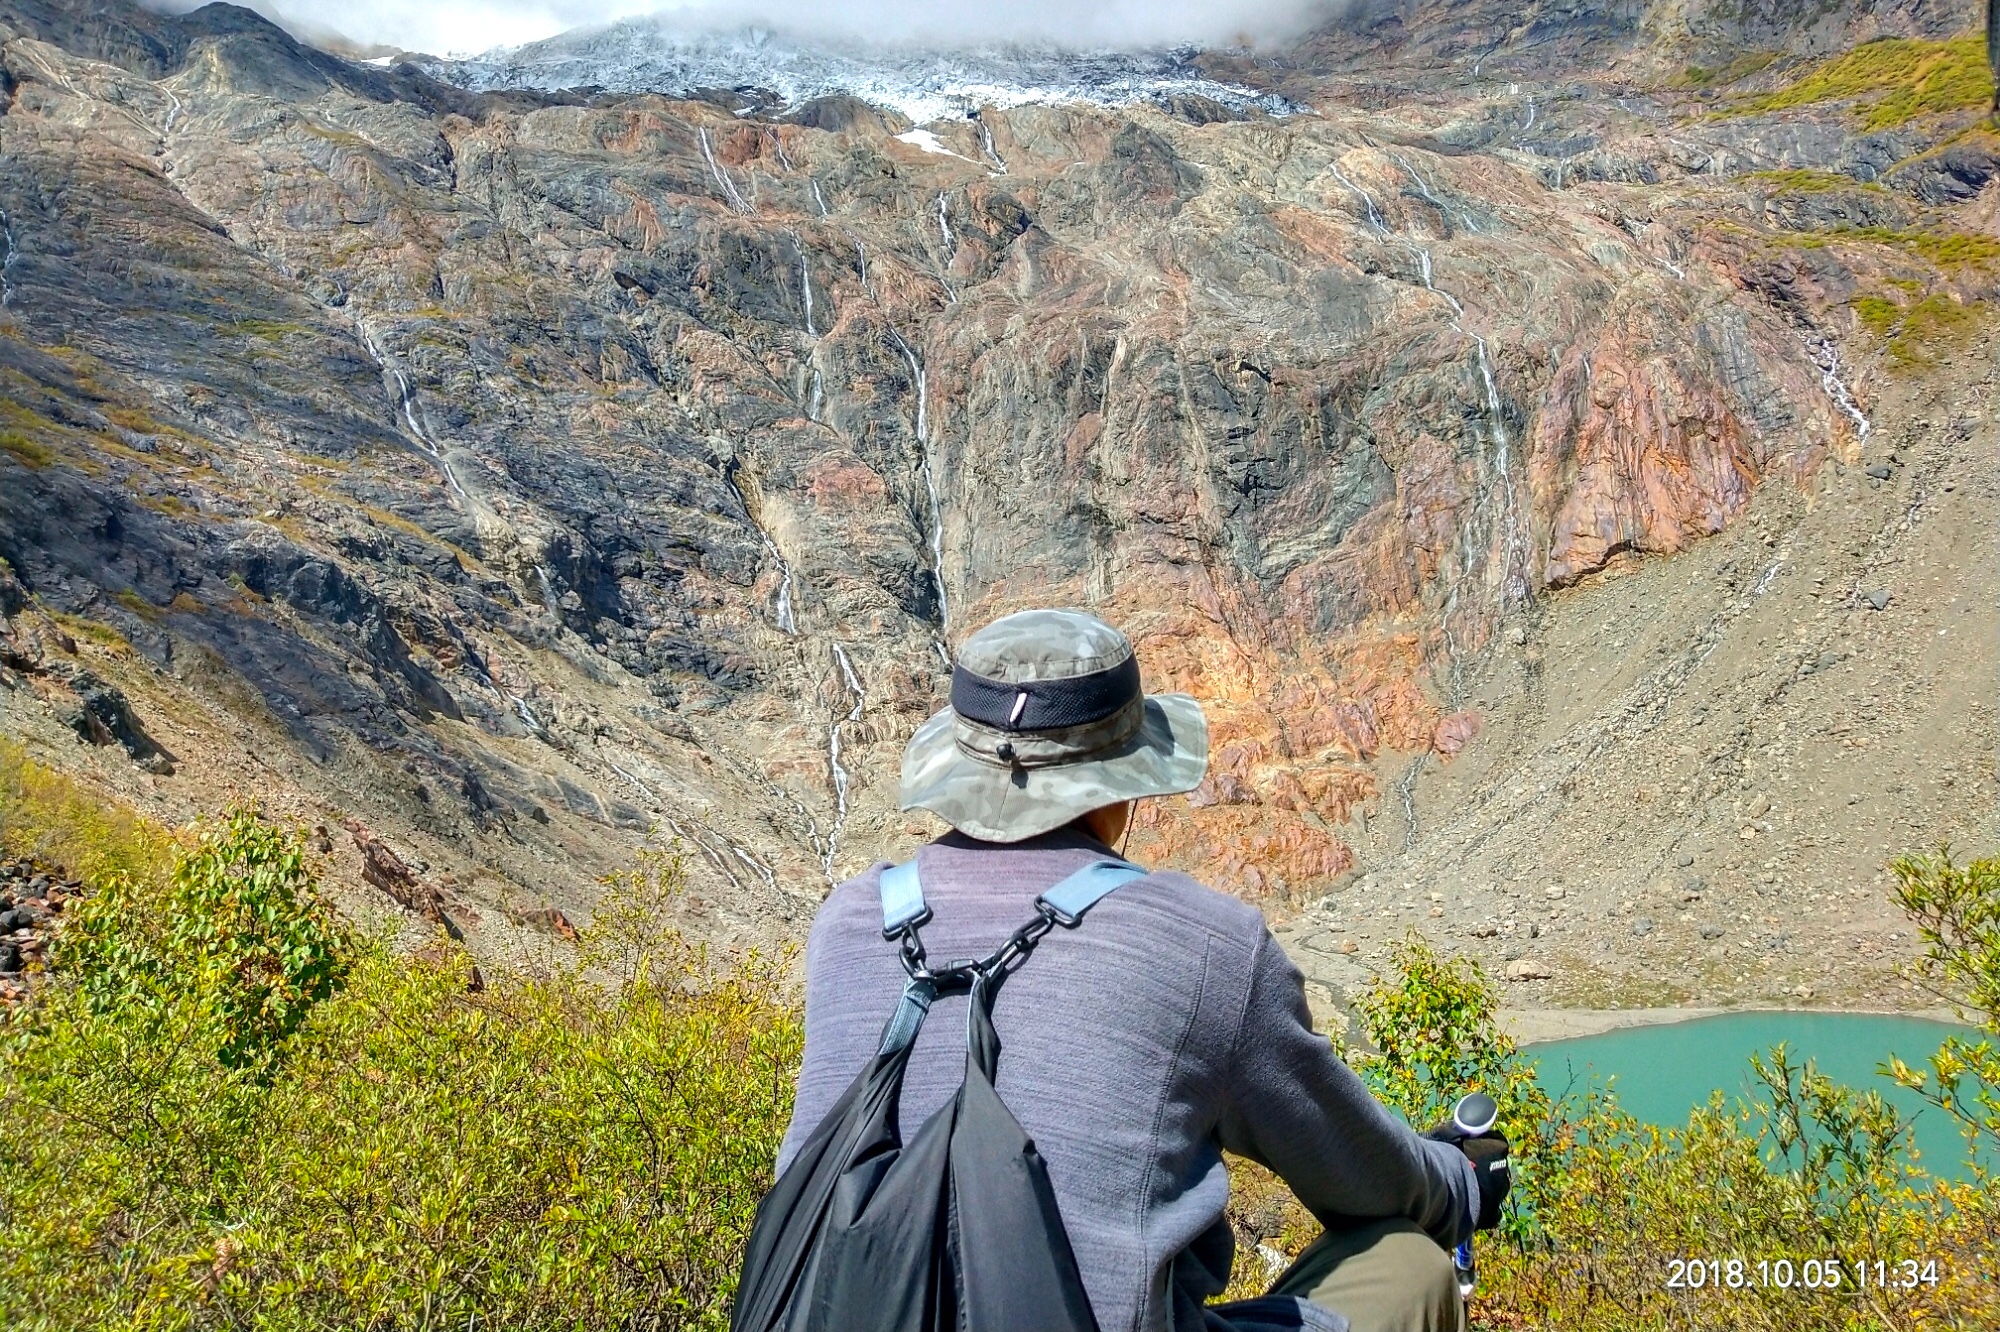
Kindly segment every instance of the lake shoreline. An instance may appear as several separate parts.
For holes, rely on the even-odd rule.
[[[1760,1005],[1724,1007],[1667,1007],[1620,1009],[1501,1009],[1497,1016],[1502,1029],[1522,1047],[1602,1034],[1623,1029],[1674,1023],[1729,1014],[1757,1012],[1815,1014],[1847,1014],[1900,1017],[1955,1022],[1958,1018],[1948,1009],[1934,1007],[1919,1009],[1882,1009]]]

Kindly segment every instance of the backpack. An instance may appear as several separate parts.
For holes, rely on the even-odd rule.
[[[995,989],[1054,927],[1074,928],[1106,893],[1148,872],[1126,862],[1098,860],[1038,896],[1035,916],[986,959],[929,967],[918,929],[930,916],[913,860],[880,875],[885,938],[897,942],[909,980],[871,1058],[758,1206],[732,1311],[731,1332],[1098,1332],[1043,1160],[993,1087],[1000,1046],[990,1018]],[[904,1143],[898,1127],[898,1099],[910,1052],[931,1004],[943,993],[968,993],[966,1068],[959,1091]]]

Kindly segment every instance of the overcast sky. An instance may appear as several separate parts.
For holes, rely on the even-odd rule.
[[[360,44],[380,44],[439,54],[468,53],[535,40],[568,29],[661,12],[702,27],[764,24],[809,34],[965,44],[1013,40],[1091,48],[1160,46],[1184,43],[1223,44],[1245,39],[1268,40],[1296,34],[1330,9],[1333,0],[1033,0],[680,0],[426,0],[240,0],[304,34],[338,34]],[[162,9],[189,10],[205,0],[155,0]]]

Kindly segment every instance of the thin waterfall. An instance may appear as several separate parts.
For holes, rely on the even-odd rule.
[[[823,218],[830,216],[830,209],[816,177],[810,177],[809,182],[811,195]]]
[[[864,245],[859,239],[855,239],[858,276],[863,291],[873,299],[873,294],[869,284],[867,257]]]
[[[947,198],[941,191],[936,198],[936,213],[947,260],[955,253],[957,242],[949,221]]]
[[[992,162],[996,171],[1000,174],[1006,174],[1008,169],[1005,161],[997,151],[991,129],[983,117],[976,118],[981,134],[983,151]]]
[[[1493,477],[1490,485],[1500,490],[1501,518],[1501,574],[1503,599],[1510,601],[1525,600],[1529,593],[1528,574],[1532,561],[1520,517],[1512,466],[1512,441],[1506,426],[1486,340],[1463,326],[1464,308],[1454,295],[1434,285],[1432,258],[1427,248],[1391,235],[1370,193],[1331,164],[1328,172],[1363,203],[1369,223],[1384,239],[1397,239],[1417,260],[1423,286],[1447,300],[1454,314],[1449,326],[1473,341],[1484,394]],[[1467,524],[1460,536],[1463,551],[1461,576],[1469,578],[1473,572],[1473,547],[1490,539],[1478,531],[1473,520],[1484,516],[1486,505],[1484,496],[1467,515]],[[1448,589],[1444,618],[1447,644],[1452,642],[1449,621],[1457,609],[1458,597],[1455,584]]]
[[[814,365],[811,372],[810,389],[807,408],[807,419],[815,424],[824,424],[824,382],[822,372],[818,366]]]
[[[1494,452],[1495,483],[1501,490],[1503,594],[1510,601],[1524,600],[1528,593],[1527,568],[1531,566],[1531,557],[1520,522],[1511,459],[1511,437],[1507,429],[1485,339],[1473,333],[1483,385]]]
[[[1335,179],[1363,202],[1369,223],[1377,233],[1386,236],[1389,232],[1372,197],[1369,193],[1346,176],[1337,165],[1329,165],[1328,169]]]
[[[1871,424],[1856,404],[1847,386],[1840,376],[1840,366],[1837,350],[1830,338],[1822,337],[1815,342],[1808,337],[1807,345],[1810,356],[1820,373],[1823,390],[1839,409],[1854,424],[1858,439],[1865,440],[1871,432]]]
[[[699,139],[701,150],[715,180],[723,192],[730,207],[739,214],[749,215],[754,211],[744,199],[731,179],[721,166],[714,155],[706,126],[699,128]]]
[[[934,585],[938,597],[940,625],[948,623],[949,613],[943,570],[941,504],[937,487],[929,434],[928,393],[925,369],[907,342],[892,328],[891,335],[908,363],[916,386],[917,403],[915,427],[919,445],[922,472],[927,489],[931,519],[929,537]]]
[[[539,737],[544,733],[543,723],[525,699],[518,695],[509,695],[508,698],[520,719],[532,735]]]
[[[18,258],[18,252],[9,214],[0,209],[0,310],[12,305],[15,291],[9,276]]]
[[[847,713],[830,723],[828,732],[829,770],[836,800],[836,811],[833,825],[826,839],[823,857],[823,867],[830,883],[833,877],[833,865],[849,810],[850,775],[842,762],[843,728],[862,719],[865,706],[865,692],[843,646],[835,641],[832,651],[853,703]]]
[[[773,539],[766,533],[764,543],[768,551],[777,562],[781,573],[781,579],[776,601],[776,614],[780,629],[788,635],[797,636],[797,631],[792,602],[793,575],[789,563],[784,560]]]
[[[775,618],[780,630],[789,636],[797,636],[798,632],[793,607],[793,571],[771,534],[758,520],[732,470],[727,473],[726,479],[765,551],[770,557],[780,573],[780,581],[774,608]]]
[[[814,318],[814,300],[807,256],[803,246],[795,234],[793,240],[798,253],[799,263],[799,275],[801,288],[805,330],[808,336],[816,338],[818,334]]]
[[[1449,208],[1435,192],[1424,176],[1400,154],[1391,154],[1392,159],[1397,163],[1416,185],[1421,195],[1437,209],[1449,224],[1451,214]],[[1469,231],[1477,233],[1480,229],[1470,212],[1461,207],[1459,211],[1459,221]]]
[[[355,326],[366,348],[388,377],[392,403],[398,410],[412,439],[433,459],[447,483],[448,489],[460,502],[470,502],[466,492],[443,450],[424,425],[413,387],[401,367],[386,352],[374,334],[357,315]]]
[[[781,165],[786,172],[792,172],[794,167],[785,149],[782,138],[773,129],[770,133],[770,137]]]

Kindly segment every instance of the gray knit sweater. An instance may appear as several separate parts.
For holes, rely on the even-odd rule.
[[[1382,1107],[1310,1025],[1300,974],[1270,936],[1257,909],[1164,870],[1116,889],[1074,930],[1055,929],[998,992],[994,1022],[1003,1043],[996,1086],[1045,1159],[1099,1327],[1105,1332],[1225,1327],[1203,1304],[1226,1283],[1234,1244],[1225,1216],[1225,1149],[1267,1164],[1321,1219],[1407,1217],[1449,1245],[1468,1235],[1476,1207],[1474,1175],[1458,1149],[1423,1139]],[[835,888],[817,914],[806,952],[806,1043],[794,1116],[780,1153],[781,1169],[872,1055],[904,981],[896,947],[882,938],[877,866]],[[1107,850],[1085,834],[1067,828],[1008,847],[950,835],[920,851],[920,877],[935,916],[922,932],[931,959],[983,956],[1032,915],[1037,894]],[[899,1114],[906,1136],[955,1093],[964,1068],[963,996],[941,1000],[931,1012],[909,1063]],[[1307,1327],[1338,1328],[1344,1321],[1305,1307],[1293,1314]]]

